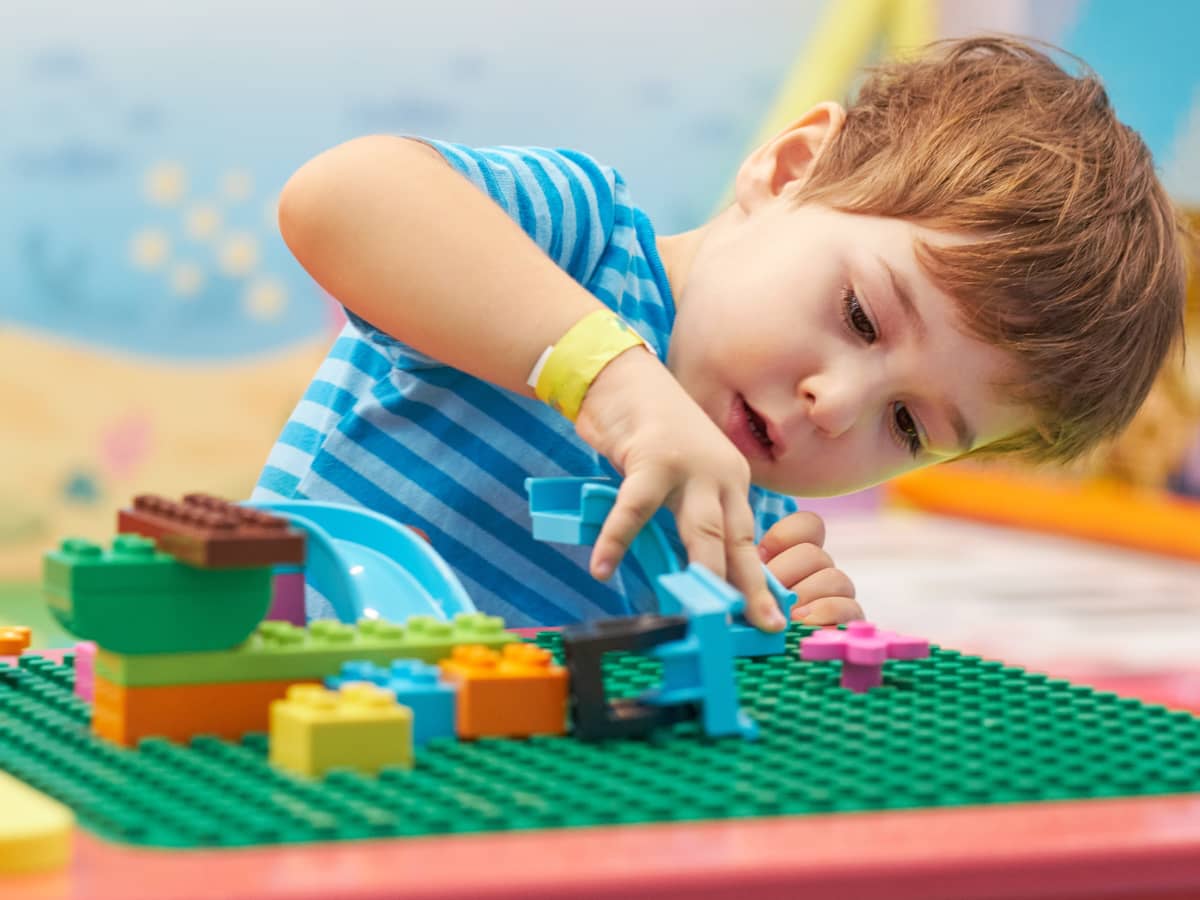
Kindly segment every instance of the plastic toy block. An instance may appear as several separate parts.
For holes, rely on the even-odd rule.
[[[306,585],[304,571],[281,571],[277,569],[274,576],[272,602],[265,618],[270,621],[283,621],[302,627],[307,624],[306,605]]]
[[[858,694],[882,685],[882,665],[888,659],[914,660],[928,656],[931,647],[926,640],[878,630],[870,622],[856,621],[848,624],[845,631],[830,629],[819,631],[799,642],[801,659],[813,661],[841,659],[843,663],[841,685],[845,688]]]
[[[87,702],[92,702],[94,695],[95,661],[97,646],[94,642],[88,641],[76,642],[73,650],[74,662],[74,688],[76,696]]]
[[[0,770],[0,875],[56,870],[66,866],[70,857],[75,817],[70,808]]]
[[[555,665],[549,652],[533,645],[520,643],[506,646],[501,654],[484,646],[456,646],[452,655],[439,664],[444,676],[459,685],[456,726],[460,738],[496,737],[524,737],[539,734],[565,734],[567,699],[567,671]]]
[[[534,537],[540,540],[581,545],[593,544],[617,498],[618,486],[611,479],[580,477],[526,478]],[[682,571],[684,567],[668,535],[675,530],[674,520],[669,510],[663,508],[643,527],[629,547],[628,553],[636,560],[655,591],[659,614],[678,615],[683,611],[671,592],[662,588],[662,576]],[[734,620],[734,651],[736,656],[762,656],[784,652],[784,634],[768,634],[750,626],[739,612]],[[778,602],[785,621],[790,621],[790,614],[796,595],[782,586],[764,565],[768,587]]]
[[[700,564],[691,564],[686,571],[660,577],[663,591],[669,592],[686,612],[689,625],[686,639],[654,647],[646,653],[663,661],[663,678],[661,688],[642,697],[644,702],[665,706],[695,703],[700,705],[700,720],[707,735],[713,737],[740,735],[748,739],[757,738],[758,724],[739,708],[734,661],[734,642],[730,627],[731,617],[742,612],[744,601],[741,594]]]
[[[887,662],[887,689],[858,695],[839,687],[840,663],[801,661],[795,643],[813,630],[798,623],[790,627],[786,655],[735,660],[739,697],[763,731],[760,741],[707,740],[694,720],[659,729],[649,741],[594,744],[565,738],[430,742],[414,769],[385,770],[374,780],[348,773],[313,782],[291,777],[268,764],[266,735],[252,734],[237,743],[201,737],[186,745],[150,739],[131,751],[93,736],[86,727],[90,709],[71,692],[71,668],[29,653],[16,665],[0,665],[0,768],[73,808],[81,826],[106,841],[175,850],[567,828],[602,825],[849,813],[1177,794],[1200,794],[1200,718],[936,646],[925,660]],[[661,663],[640,654],[613,652],[605,657],[605,683],[609,697],[634,697],[661,682]],[[558,656],[563,649],[560,633],[539,634],[537,644]]]
[[[203,733],[235,740],[249,732],[267,730],[269,703],[284,697],[297,680],[238,682],[168,686],[124,687],[97,675],[95,680],[92,725],[94,733],[119,745],[134,746],[144,738],[153,736],[183,742]]]
[[[277,767],[305,776],[320,776],[332,769],[347,768],[370,774],[386,767],[413,767],[412,711],[398,704],[390,693],[373,685],[357,683],[347,685],[338,692],[327,691],[319,686],[302,685],[291,688],[284,699],[273,702],[270,709],[270,762]]]
[[[181,561],[200,568],[242,568],[278,565],[302,565],[305,560],[305,534],[290,527],[286,519],[256,509],[244,507],[204,494],[187,494],[180,503],[151,493],[134,497],[133,507],[118,512],[118,532],[139,534],[154,539],[160,549]]]
[[[117,683],[129,685],[161,685],[280,679],[317,680],[337,674],[344,663],[358,659],[385,665],[398,658],[411,658],[433,663],[449,655],[455,645],[476,643],[496,648],[520,639],[504,629],[501,618],[475,613],[459,615],[452,624],[427,617],[415,617],[402,625],[376,620],[365,620],[354,626],[328,620],[315,621],[303,629],[284,622],[263,622],[249,640],[234,650],[214,653],[125,655],[106,652],[103,647],[97,656],[97,673]]]
[[[29,626],[11,625],[9,626],[0,626],[0,656],[7,655],[19,655],[30,646],[32,639],[32,630]]]
[[[326,679],[325,685],[333,691],[349,683],[362,682],[373,684],[391,693],[400,704],[409,708],[413,714],[413,741],[416,746],[423,746],[436,737],[455,737],[457,683],[440,680],[438,667],[415,660],[395,660],[388,668],[365,661],[354,661],[343,664],[340,674]]]
[[[86,540],[67,539],[58,550],[44,555],[44,595],[50,610],[62,626],[77,637],[93,641],[106,650],[126,654],[213,651],[231,648],[247,638],[266,613],[271,599],[271,569],[202,570],[187,566],[156,550],[152,540],[138,535],[117,535],[109,552]]]
[[[695,706],[662,707],[645,704],[635,698],[608,699],[603,678],[603,662],[606,654],[618,651],[641,652],[661,644],[680,640],[686,636],[688,624],[684,616],[641,615],[633,617],[606,619],[569,625],[562,630],[562,646],[570,683],[570,709],[573,735],[583,740],[597,740],[645,736],[655,729],[694,714]]]

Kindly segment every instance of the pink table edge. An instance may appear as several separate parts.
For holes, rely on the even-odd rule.
[[[346,900],[508,900],[577,896],[589,898],[704,898],[825,896],[898,900],[961,900],[986,891],[987,898],[1084,897],[1162,897],[1200,894],[1200,795],[1164,797],[654,825],[274,847],[223,851],[163,851],[112,845],[80,832],[71,868],[64,873],[23,877],[10,883],[24,900],[212,900],[239,897],[286,900],[333,897]]]

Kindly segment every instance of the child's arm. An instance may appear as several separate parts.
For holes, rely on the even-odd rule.
[[[600,301],[557,266],[502,210],[448,165],[436,150],[420,142],[379,135],[355,140],[323,153],[302,167],[285,186],[280,201],[281,234],[301,264],[329,293],[370,324],[439,361],[520,394],[533,396],[525,381],[539,355],[589,312],[604,308]],[[748,503],[749,467],[742,456],[652,354],[636,349],[620,355],[599,374],[585,398],[577,424],[579,435],[611,461],[626,478],[592,554],[592,573],[607,578],[645,522],[664,502],[672,507],[689,558],[726,577],[746,595],[749,619],[759,625],[779,628],[784,624],[766,587],[754,540],[754,520]]]

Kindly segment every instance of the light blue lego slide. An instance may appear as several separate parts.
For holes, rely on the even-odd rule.
[[[329,601],[341,621],[351,623],[367,617],[401,623],[413,615],[425,614],[447,621],[459,613],[475,612],[476,608],[459,579],[437,552],[414,531],[391,519],[361,507],[313,501],[284,501],[280,502],[250,502],[245,505],[267,510],[288,519],[307,534],[306,583]]]

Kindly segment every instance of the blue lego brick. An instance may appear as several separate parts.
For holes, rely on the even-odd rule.
[[[435,738],[455,736],[457,684],[441,680],[439,668],[415,659],[394,660],[388,668],[363,659],[344,663],[339,674],[326,679],[326,687],[336,690],[346,683],[366,682],[376,685],[394,694],[399,703],[413,711],[413,743],[420,747]]]
[[[757,737],[758,725],[739,708],[735,669],[734,637],[730,629],[731,616],[744,600],[738,592],[701,565],[692,563],[684,572],[664,576],[660,579],[664,590],[670,592],[688,617],[689,629],[685,639],[648,649],[645,654],[663,661],[663,680],[660,689],[641,698],[643,702],[664,706],[697,703],[701,705],[701,723],[710,737],[740,735],[748,739]]]

